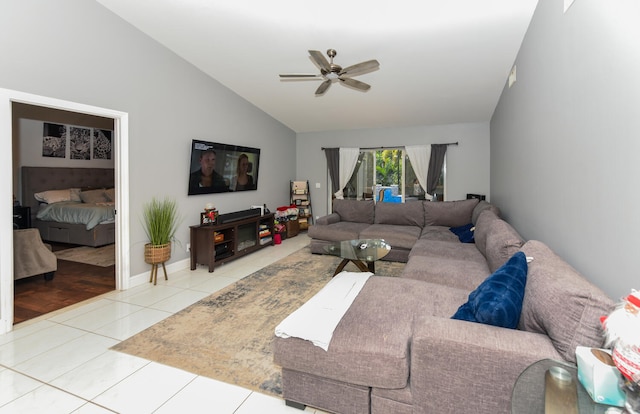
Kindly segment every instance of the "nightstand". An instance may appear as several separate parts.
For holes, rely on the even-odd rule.
[[[31,216],[30,207],[26,206],[13,206],[13,229],[25,229],[31,227]]]

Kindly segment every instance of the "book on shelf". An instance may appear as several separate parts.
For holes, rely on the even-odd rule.
[[[264,229],[266,230],[261,230],[259,233],[259,237],[261,238],[266,237],[271,235],[271,233],[269,229]]]

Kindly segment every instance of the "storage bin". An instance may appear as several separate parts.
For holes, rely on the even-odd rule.
[[[296,236],[299,232],[300,228],[299,224],[298,219],[294,219],[296,220],[290,220],[286,222],[285,223],[287,231],[287,237],[292,237]]]

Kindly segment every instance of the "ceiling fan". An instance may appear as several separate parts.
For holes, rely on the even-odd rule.
[[[370,89],[370,85],[352,78],[352,76],[359,75],[379,69],[379,62],[374,59],[343,68],[339,65],[333,63],[333,59],[337,54],[336,50],[332,49],[328,49],[326,53],[330,59],[329,62],[320,51],[312,50],[308,51],[312,60],[320,69],[320,74],[315,75],[311,74],[279,74],[280,78],[284,80],[324,80],[315,92],[316,97],[324,94],[333,83],[338,81],[345,86],[351,87],[357,90],[366,91]]]

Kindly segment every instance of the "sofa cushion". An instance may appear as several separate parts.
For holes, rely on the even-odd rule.
[[[383,224],[374,224],[367,227],[360,232],[360,238],[365,239],[383,239],[394,248],[400,248],[410,250],[414,245],[420,236],[421,228],[416,226]]]
[[[599,318],[610,313],[615,306],[614,302],[601,290],[587,280],[541,241],[528,241],[521,249],[526,255],[532,257],[533,261],[529,263],[528,281],[526,286],[522,312],[518,328],[524,330],[548,335],[558,352],[568,361],[575,363],[575,350],[577,346],[600,348],[603,344],[603,334]]]
[[[487,236],[492,226],[493,221],[499,219],[497,215],[491,210],[486,210],[481,213],[478,218],[475,225],[474,236],[475,245],[482,255],[486,256],[486,242]]]
[[[468,261],[473,261],[486,264],[486,259],[478,250],[474,244],[469,244],[456,242],[454,243],[447,241],[424,239],[419,239],[414,245],[409,255],[411,257],[416,255],[421,256],[441,258],[449,258]]]
[[[451,227],[455,227],[464,225],[472,221],[472,212],[475,206],[479,203],[479,199],[470,199],[466,200],[462,200],[438,202],[424,201],[423,203],[425,218],[425,225],[437,225]]]
[[[524,241],[514,228],[505,221],[501,219],[493,220],[486,237],[486,246],[485,255],[490,269],[493,273],[501,266],[514,254],[522,247]]]
[[[424,211],[422,202],[413,201],[405,203],[397,204],[378,203],[375,207],[375,212],[374,223],[379,224],[405,225],[423,227],[424,225]]]
[[[412,280],[389,277],[371,276],[336,328],[327,352],[309,342],[296,338],[285,339],[274,337],[274,362],[284,368],[308,373],[348,383],[373,387],[397,389],[403,388],[408,384],[410,368],[410,343],[414,327],[414,319],[421,315],[429,315],[446,317],[455,311],[459,303],[465,300],[468,291]]]
[[[491,204],[484,200],[481,200],[474,208],[472,214],[472,218],[471,223],[476,224],[480,214],[485,210],[489,210],[493,212],[497,217],[500,217],[500,209],[495,206]]]
[[[340,222],[328,225],[313,225],[308,228],[308,236],[314,239],[330,241],[340,241],[360,238],[360,232],[371,225],[365,223],[347,222],[340,221]]]
[[[447,257],[428,256],[412,255],[403,269],[401,275],[402,278],[414,279],[456,288],[470,292],[480,285],[491,273],[485,261],[465,260]]]
[[[449,227],[443,226],[425,226],[422,230],[420,237],[420,239],[424,239],[444,241],[457,243],[461,243],[457,236],[450,231]]]
[[[467,302],[460,306],[452,318],[507,328],[514,329],[518,326],[521,312],[527,275],[527,265],[526,256],[521,252],[517,252],[510,259],[483,282],[469,296]]]
[[[338,214],[342,221],[372,224],[374,223],[374,200],[355,200],[335,199],[333,202],[333,212]]]

